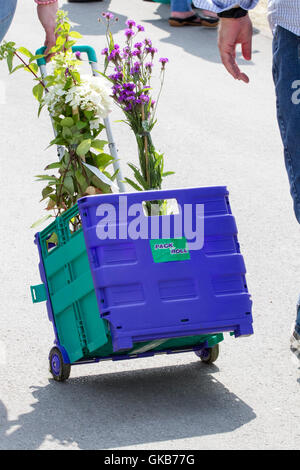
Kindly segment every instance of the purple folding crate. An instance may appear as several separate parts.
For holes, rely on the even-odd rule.
[[[236,223],[231,211],[226,187],[210,187],[102,195],[85,197],[78,201],[78,205],[98,304],[101,317],[106,319],[109,323],[114,351],[133,348],[133,343],[160,339],[202,335],[230,331],[237,337],[252,334],[252,302],[246,285],[244,261],[239,248]],[[171,200],[176,200],[180,211],[176,214],[148,217],[144,212],[145,201]],[[143,233],[139,238],[137,228]]]

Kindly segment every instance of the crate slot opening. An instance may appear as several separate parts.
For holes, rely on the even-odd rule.
[[[49,234],[45,241],[46,249],[47,253],[49,253],[59,246],[59,241],[57,233],[54,230],[53,232]]]
[[[176,199],[172,198],[173,199],[165,199],[157,200],[143,201],[142,203],[143,211],[145,216],[154,216],[161,215],[159,216],[168,215],[176,215],[180,213],[179,205]]]
[[[69,229],[71,236],[75,234],[77,232],[82,228],[82,223],[81,219],[80,214],[77,214],[77,215],[71,218],[69,222]]]

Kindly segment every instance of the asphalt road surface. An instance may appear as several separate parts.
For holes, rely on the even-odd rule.
[[[104,46],[104,30],[97,20],[103,10],[110,10],[120,18],[114,29],[120,39],[126,18],[134,18],[143,24],[162,56],[170,59],[153,138],[158,149],[165,153],[167,170],[177,171],[166,183],[170,188],[227,185],[233,212],[237,220],[241,249],[246,261],[248,286],[253,298],[254,336],[235,340],[226,333],[218,362],[212,366],[204,366],[192,353],[130,361],[73,367],[69,381],[64,384],[53,383],[48,372],[48,354],[53,342],[53,333],[44,304],[32,305],[28,286],[39,283],[37,248],[33,243],[34,231],[29,226],[42,215],[43,207],[39,202],[41,186],[33,180],[57,156],[54,149],[45,150],[52,136],[51,124],[45,111],[38,120],[36,103],[31,94],[32,77],[21,72],[9,77],[4,63],[0,63],[0,136],[1,148],[0,195],[1,204],[0,337],[0,449],[289,449],[300,448],[299,364],[293,362],[289,352],[289,336],[295,316],[295,305],[300,291],[299,272],[299,228],[294,218],[275,115],[275,103],[271,73],[271,38],[259,33],[255,34],[252,62],[242,65],[252,79],[248,86],[227,76],[220,63],[216,43],[217,31],[203,28],[171,28],[168,24],[168,6],[137,0],[105,0],[84,5],[62,2],[77,30],[85,36],[80,42],[94,46],[99,52]],[[43,41],[43,33],[36,17],[34,3],[27,0],[19,3],[16,16],[7,38],[34,51]],[[124,174],[130,175],[125,162],[138,160],[134,139],[123,123],[114,123],[113,127]],[[112,120],[120,119],[117,111],[113,113]]]

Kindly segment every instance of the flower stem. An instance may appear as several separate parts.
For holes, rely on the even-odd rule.
[[[148,140],[147,135],[144,135],[145,156],[146,164],[146,179],[149,186],[150,189],[150,179],[149,168],[149,164],[148,145]],[[145,121],[145,117],[144,106],[143,104],[141,105],[142,121]]]
[[[26,64],[26,62],[16,53],[18,52],[14,52],[14,55],[24,64],[25,68],[26,68],[31,72],[44,88],[48,93],[48,90],[45,85],[43,81],[37,76],[35,72],[31,69],[30,64]]]

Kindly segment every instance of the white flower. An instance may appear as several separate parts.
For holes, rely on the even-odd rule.
[[[45,94],[43,101],[52,116],[57,116],[61,114],[66,103],[73,108],[78,108],[87,111],[93,112],[93,117],[90,122],[90,129],[97,129],[101,123],[102,120],[106,118],[111,111],[113,101],[110,95],[111,90],[107,84],[106,80],[99,76],[86,76],[82,75],[80,85],[75,85],[65,92],[64,88],[65,84],[61,83],[49,87],[49,92]]]

